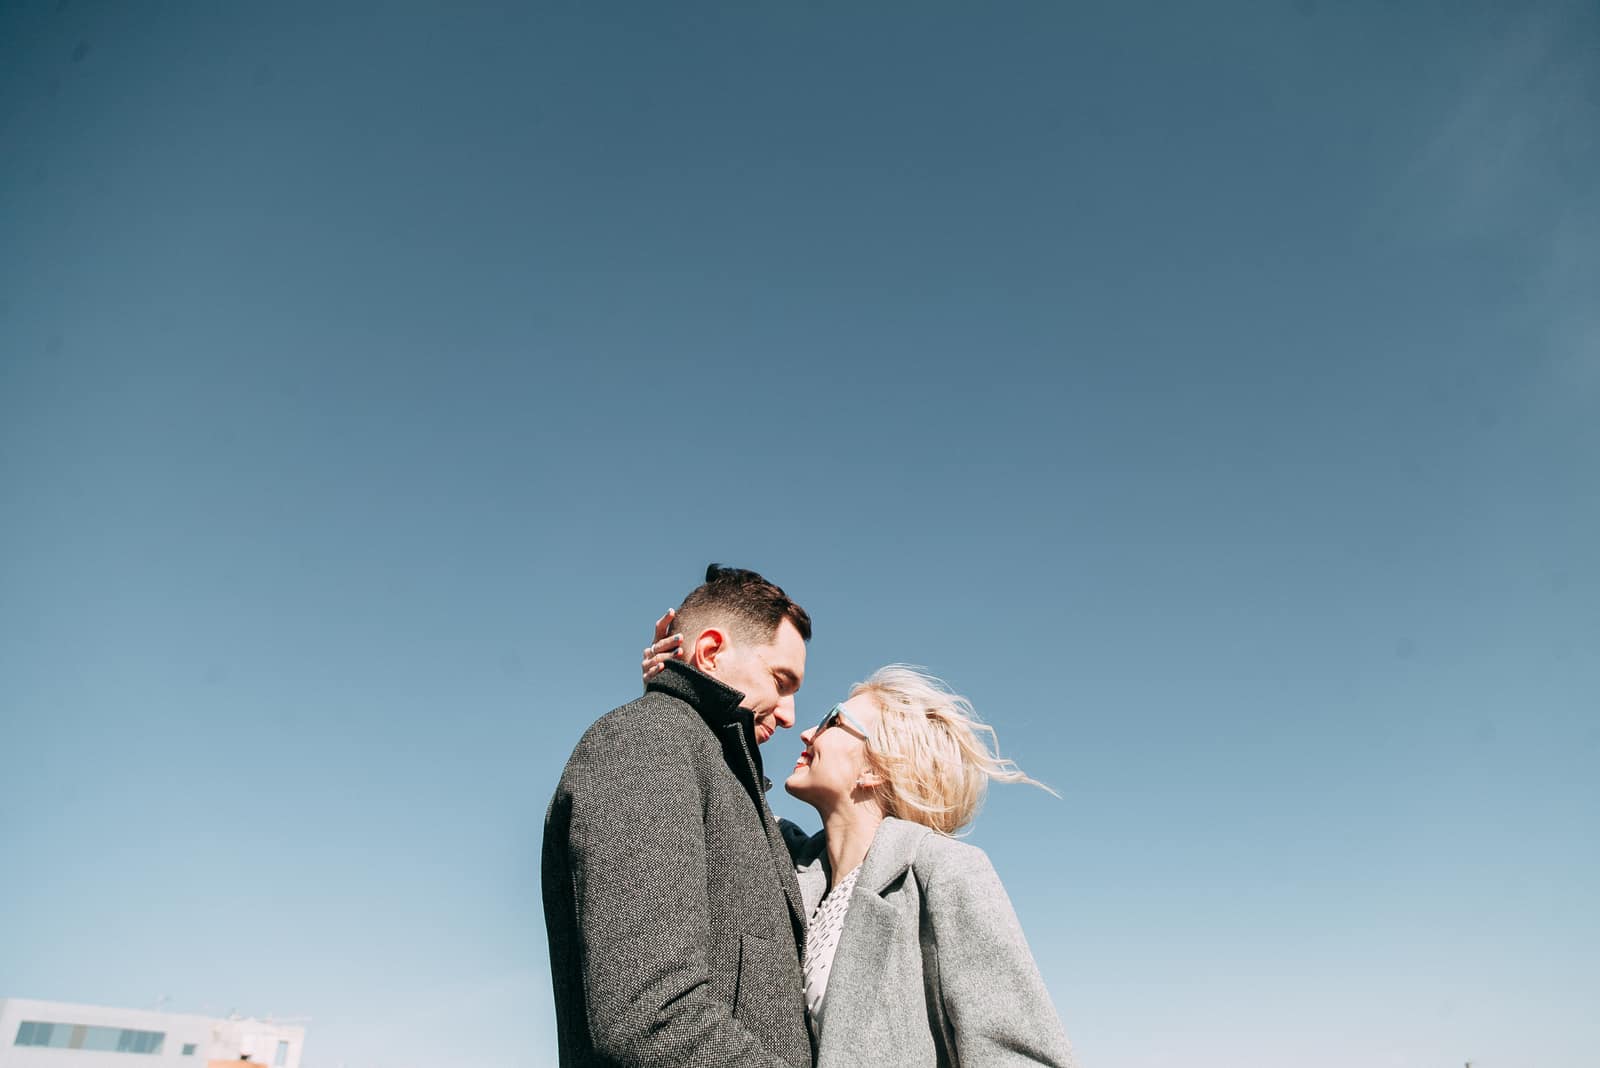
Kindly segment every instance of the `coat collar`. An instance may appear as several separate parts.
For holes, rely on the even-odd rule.
[[[663,670],[647,683],[646,692],[662,692],[682,700],[692,706],[713,729],[733,725],[752,719],[751,713],[741,707],[746,695],[681,661],[669,660],[663,666]]]
[[[876,832],[857,880],[851,908],[865,895],[880,897],[898,882],[911,866],[922,842],[932,831],[925,826],[893,817],[886,817]],[[790,845],[808,917],[824,896],[831,880],[824,831],[805,839],[796,829],[790,832]]]
[[[881,895],[896,883],[912,865],[919,847],[925,838],[933,832],[926,826],[887,816],[875,834],[858,880],[858,889],[864,889],[876,895]]]
[[[741,705],[746,695],[681,661],[672,660],[665,663],[662,671],[645,685],[647,692],[661,692],[689,703],[718,737],[725,738],[731,734],[742,736],[754,767],[757,789],[762,793],[769,792],[773,784],[766,776],[752,712]]]

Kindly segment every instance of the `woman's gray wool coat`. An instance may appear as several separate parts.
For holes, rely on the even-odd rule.
[[[1074,1056],[1009,900],[985,852],[902,819],[887,818],[879,828],[858,877],[832,967],[821,1014],[817,1068],[958,1066],[962,1068],[998,1068],[1036,1064],[1075,1068]],[[829,886],[824,834],[811,837],[785,820],[782,827],[794,858],[808,916]]]

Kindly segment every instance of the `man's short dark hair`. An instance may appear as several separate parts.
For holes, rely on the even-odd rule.
[[[707,627],[719,623],[728,627],[738,641],[759,645],[770,644],[782,621],[787,618],[807,642],[811,637],[811,622],[807,612],[785,594],[782,589],[752,570],[724,567],[714,563],[708,566],[704,582],[687,596],[677,610],[674,628],[690,641]]]

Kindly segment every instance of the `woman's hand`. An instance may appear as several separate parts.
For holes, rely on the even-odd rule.
[[[678,634],[670,634],[671,626],[675,618],[675,610],[670,610],[655,622],[653,641],[643,651],[643,658],[641,664],[642,678],[645,683],[663,670],[666,662],[674,658],[682,659],[682,636]]]

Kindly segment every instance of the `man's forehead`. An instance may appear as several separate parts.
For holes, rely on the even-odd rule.
[[[762,653],[771,668],[787,670],[796,676],[796,681],[803,676],[807,650],[805,641],[791,621],[784,618],[775,632],[772,642],[762,648]]]

